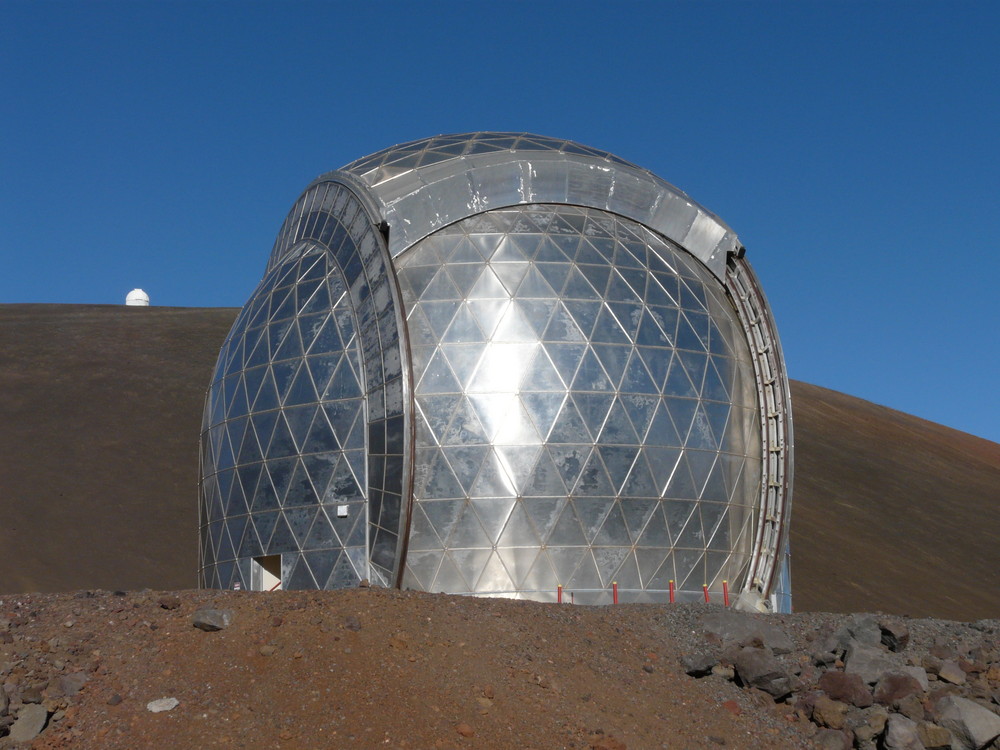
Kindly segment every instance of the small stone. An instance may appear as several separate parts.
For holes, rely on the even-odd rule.
[[[20,696],[21,702],[25,704],[40,704],[43,699],[43,692],[47,687],[47,683],[36,683],[26,687],[21,691]]]
[[[880,677],[874,692],[874,699],[878,704],[889,706],[911,695],[922,692],[920,684],[912,675],[901,672],[887,672]]]
[[[725,666],[718,664],[712,667],[711,674],[729,680],[735,679],[735,670],[730,666]]]
[[[894,652],[898,652],[904,650],[908,644],[910,636],[909,630],[903,622],[898,620],[893,619],[880,622],[879,625],[881,632],[881,643]]]
[[[929,688],[929,684],[927,672],[922,667],[916,666],[903,666],[898,671],[902,673],[908,674],[915,678],[920,685],[922,691],[927,692]]]
[[[813,721],[823,726],[833,729],[842,729],[845,724],[845,719],[848,709],[847,704],[834,700],[827,696],[823,695],[816,698],[813,710]]]
[[[939,679],[955,685],[964,685],[967,680],[966,672],[962,670],[958,663],[952,660],[943,660],[938,672]]]
[[[370,588],[370,583],[369,579],[365,578],[359,581],[358,586],[360,588]]]
[[[58,682],[63,695],[70,697],[77,695],[88,680],[88,675],[84,672],[75,672],[59,678]]]
[[[114,706],[119,705],[123,700],[122,696],[118,693],[114,693],[107,701],[107,705]]]
[[[642,668],[644,672],[652,674],[655,670],[654,667],[650,664],[646,663],[648,664],[644,664]]]
[[[885,708],[876,705],[863,710],[861,718],[862,723],[856,724],[854,728],[855,736],[860,742],[871,741],[883,733],[888,718],[888,714]]]
[[[268,657],[273,655],[277,652],[277,647],[271,644],[264,644],[259,649],[259,653],[263,656]]]
[[[197,628],[207,632],[212,632],[221,630],[226,628],[231,624],[233,617],[233,611],[228,609],[205,609],[196,611],[192,616],[192,625]]]
[[[827,696],[836,701],[842,701],[860,708],[865,708],[872,705],[873,699],[871,693],[859,674],[848,674],[838,671],[828,671],[821,676],[818,682],[818,687],[825,692]]]
[[[820,750],[850,750],[853,743],[850,735],[846,732],[828,728],[820,730],[813,739],[814,746]]]
[[[695,652],[697,653],[685,654],[681,657],[681,663],[685,670],[686,674],[696,677],[702,677],[711,674],[713,668],[718,662],[718,658],[707,652]]]
[[[178,699],[171,697],[166,697],[154,700],[147,703],[147,710],[154,713],[169,711],[175,708],[179,703]]]
[[[901,699],[895,703],[897,712],[916,722],[924,720],[925,716],[925,712],[923,702],[918,694],[913,694]]]
[[[179,597],[174,595],[165,595],[158,598],[157,602],[160,607],[167,610],[174,610],[179,608],[181,604],[181,601]]]
[[[43,706],[36,704],[30,704],[22,707],[17,715],[17,719],[11,727],[9,732],[8,739],[12,744],[28,743],[40,734],[48,718],[48,712]]]
[[[283,623],[283,617],[275,615],[270,619],[270,623],[271,627],[276,627],[274,628],[280,627]]]
[[[464,737],[470,737],[474,736],[475,732],[472,727],[468,724],[463,722],[456,725],[456,732],[460,735]]]
[[[356,632],[362,630],[362,625],[358,617],[351,615],[345,616],[344,627],[347,630]]]
[[[900,714],[891,714],[888,719],[886,733],[883,741],[885,750],[925,750],[919,738],[916,723]]]
[[[626,744],[620,740],[611,735],[595,734],[595,736],[591,737],[589,743],[590,750],[627,750]]]
[[[881,630],[873,615],[855,615],[850,617],[837,633],[838,639],[846,646],[852,641],[865,646],[877,646],[881,641]]]
[[[917,733],[926,750],[943,750],[951,747],[951,732],[945,728],[929,722],[923,721],[917,723]]]
[[[491,700],[495,698],[495,691],[492,685],[487,684],[482,691],[484,697]]]

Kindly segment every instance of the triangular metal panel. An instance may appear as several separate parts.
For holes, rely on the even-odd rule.
[[[621,490],[621,496],[626,497],[641,497],[654,498],[659,496],[659,489],[647,462],[647,454],[645,449],[640,451]]]
[[[485,499],[476,499],[471,501],[472,508],[478,517],[492,545],[496,545],[502,531],[517,501],[513,498],[489,498]]]
[[[467,304],[484,335],[487,339],[491,339],[503,313],[509,304],[508,300],[504,298],[488,299],[482,299],[470,298]]]
[[[459,344],[483,343],[486,339],[468,305],[462,304],[457,311],[442,339],[444,343]]]
[[[546,551],[549,561],[554,571],[557,584],[561,584],[566,589],[574,588],[576,584],[573,574],[585,557],[589,558],[591,566],[593,563],[588,548],[582,547],[549,547]]]
[[[515,589],[521,590],[527,576],[534,566],[540,552],[540,548],[528,546],[529,547],[499,547],[496,552],[514,584]]]
[[[463,572],[446,551],[442,558],[441,564],[439,568],[433,584],[433,590],[448,592],[468,592],[473,589],[463,574]]]
[[[631,546],[633,541],[625,522],[620,502],[616,501],[612,505],[602,525],[593,542],[594,546]]]
[[[566,397],[563,392],[549,392],[535,393],[522,391],[520,399],[533,423],[540,438],[545,440],[558,417]],[[551,368],[544,352],[540,351],[536,358],[536,362],[540,359],[544,360],[549,368]],[[526,375],[525,384],[529,381]],[[537,383],[537,379],[531,382]]]
[[[502,260],[495,255],[490,262],[490,267],[494,272],[510,295],[514,296],[525,275],[529,268],[530,264],[526,262],[499,262]],[[508,244],[502,244],[501,249],[497,252],[502,252],[504,247],[513,247]]]
[[[477,583],[483,576],[484,571],[494,551],[488,547],[483,549],[455,549],[449,550],[449,555],[454,562],[463,572],[466,579],[472,583],[471,591],[481,591]]]
[[[576,589],[600,589],[605,587],[600,571],[598,568],[591,550],[587,550],[581,559],[580,563],[570,580],[569,587]]]
[[[439,441],[441,445],[461,445],[480,444],[484,445],[489,442],[489,438],[477,415],[475,410],[465,397],[460,397],[456,406],[451,410],[451,421],[441,435]],[[446,419],[450,412],[443,412],[442,416]]]
[[[491,453],[488,445],[467,445],[465,446],[443,447],[443,452],[455,475],[462,487],[464,495],[472,494],[472,487],[487,457]]]
[[[490,551],[490,556],[487,561],[480,576],[471,590],[484,593],[493,592],[510,592],[515,590],[515,586],[502,562],[496,553]]]
[[[567,501],[558,519],[555,523],[545,543],[550,549],[554,547],[577,547],[589,544],[578,516],[573,503]]]
[[[569,501],[575,508],[588,543],[592,544],[602,525],[607,515],[610,511],[615,501],[613,497],[574,497]]]
[[[599,391],[608,392],[614,390],[614,386],[608,377],[593,351],[589,347],[583,356],[572,385],[573,391]]]
[[[550,443],[546,448],[568,491],[572,491],[578,480],[585,464],[590,455],[592,449],[586,445],[554,445]]]
[[[525,497],[537,498],[541,497],[564,496],[567,491],[562,479],[561,474],[553,462],[548,450],[544,446],[540,453],[532,473],[524,487],[523,493]]]

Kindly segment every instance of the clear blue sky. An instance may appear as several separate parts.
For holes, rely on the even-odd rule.
[[[998,255],[1000,228],[1000,2],[651,2],[647,4],[567,2],[70,2],[3,0],[0,9],[0,302],[119,303],[133,286],[148,290],[156,306],[241,306],[255,286],[285,212],[312,177],[386,146],[439,133],[484,130],[528,131],[581,141],[646,166],[718,214],[740,234],[774,308],[792,376],[1000,441]]]

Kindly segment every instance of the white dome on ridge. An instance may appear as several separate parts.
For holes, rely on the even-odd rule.
[[[149,306],[150,302],[150,297],[144,290],[137,288],[130,291],[126,297],[125,306]]]

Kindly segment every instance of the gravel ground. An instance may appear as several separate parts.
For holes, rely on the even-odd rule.
[[[716,674],[699,680],[684,673],[683,656],[717,646],[705,632],[703,618],[722,609],[711,605],[584,607],[428,594],[372,588],[329,592],[92,592],[0,596],[0,676],[6,701],[0,702],[0,747],[10,746],[13,717],[30,704],[44,706],[48,725],[26,745],[35,748],[144,748],[185,747],[270,748],[593,748],[600,750],[656,748],[809,748],[816,741],[818,728],[785,702]],[[1000,634],[998,621],[965,624],[936,620],[905,620],[911,635],[908,657],[920,661],[933,646],[960,649]],[[806,613],[765,618],[792,638],[794,650],[780,658],[792,668],[806,664],[819,643],[847,620],[845,615]],[[192,625],[197,611],[229,610],[228,627],[209,633]],[[175,708],[154,713],[147,705],[164,697],[177,700]]]

